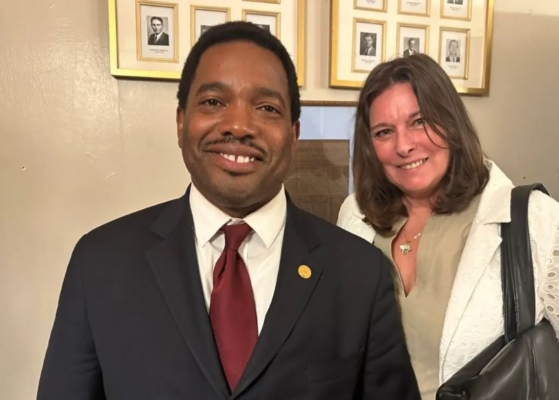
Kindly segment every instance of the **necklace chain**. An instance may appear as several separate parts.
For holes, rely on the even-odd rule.
[[[409,254],[413,249],[411,243],[411,241],[407,238],[407,234],[404,226],[403,231],[406,242],[398,246],[400,247],[401,252],[405,255]],[[422,232],[417,233],[412,239],[412,241],[417,239],[418,238],[422,235]]]
[[[408,242],[410,241],[407,236],[407,232],[404,226],[403,230],[406,241]],[[422,232],[420,232],[416,234],[412,239],[413,240],[415,240],[422,235]]]

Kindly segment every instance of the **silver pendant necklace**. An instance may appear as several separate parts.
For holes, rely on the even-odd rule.
[[[405,255],[409,254],[412,250],[413,249],[410,240],[408,240],[405,228],[403,228],[403,230],[406,241],[405,243],[399,245],[401,252]],[[412,238],[412,241],[415,240],[421,236],[422,232],[420,232]]]

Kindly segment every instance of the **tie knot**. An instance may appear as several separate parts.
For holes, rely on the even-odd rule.
[[[252,229],[247,223],[243,223],[241,224],[226,225],[221,228],[225,235],[225,250],[233,250],[237,251],[242,243],[245,239]]]

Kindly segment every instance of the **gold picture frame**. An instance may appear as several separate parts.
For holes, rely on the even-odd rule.
[[[439,15],[431,11],[430,16],[421,15],[396,14],[390,9],[402,0],[393,0],[388,6],[388,13],[384,14],[354,8],[354,2],[338,0],[330,0],[330,52],[328,85],[332,90],[339,89],[359,90],[370,72],[355,67],[352,55],[355,47],[355,33],[354,20],[383,20],[386,24],[384,52],[383,59],[389,60],[402,56],[401,29],[406,26],[426,27],[425,46],[425,53],[438,62],[448,74],[459,93],[465,95],[485,96],[489,94],[493,34],[494,0],[463,0],[469,2],[467,7],[473,7],[470,20],[460,19],[440,19]],[[439,31],[441,27],[447,32],[463,32],[470,31],[465,37],[462,51],[466,56],[458,72],[441,60],[441,34],[437,35],[433,30]],[[427,9],[439,7],[436,3],[431,5],[430,0]],[[346,43],[354,43],[351,50]]]
[[[363,65],[372,64],[376,65],[377,64],[386,61],[386,21],[360,19],[354,18],[353,23],[352,49],[355,51],[352,55],[352,72],[368,72],[370,69],[359,69],[356,65],[357,62]],[[371,49],[375,54],[368,54],[366,44],[369,40],[369,38],[372,45]],[[371,30],[367,31],[358,29],[359,25],[364,26],[369,25]],[[380,27],[373,31],[373,26]],[[377,40],[379,36],[381,36],[381,41]]]
[[[455,28],[447,27],[440,27],[439,38],[439,52],[438,61],[443,67],[451,79],[457,79],[466,80],[468,79],[470,55],[470,39],[471,33],[470,29]],[[448,49],[449,45],[445,42],[443,47],[443,39],[445,32],[456,35],[445,41],[452,41],[456,42],[458,40],[458,47],[460,51],[457,62],[449,60]],[[455,75],[452,69],[448,70],[451,67],[455,67],[463,72]],[[458,35],[461,35],[460,39],[457,39]],[[445,50],[445,54],[443,56],[443,50]],[[463,46],[461,42],[465,42]]]
[[[398,4],[397,13],[401,15],[423,16],[428,17],[430,16],[431,8],[431,0],[424,0],[426,4],[425,5],[425,12],[418,12],[408,11],[402,10],[402,2],[405,0],[397,0]],[[445,0],[441,0],[439,1],[443,1]]]
[[[371,11],[378,12],[387,12],[387,8],[389,0],[380,0],[378,1],[382,1],[383,6],[380,8],[369,8],[361,6],[358,5],[359,0],[354,0],[354,9],[361,10]]]
[[[462,0],[467,3],[466,5],[462,4],[464,9],[466,10],[466,16],[454,15],[450,15],[444,11],[449,7],[452,9],[452,4],[448,4],[446,0],[440,0],[440,17],[443,19],[448,19],[462,21],[470,21],[472,17],[472,9],[474,1],[472,0]]]
[[[185,0],[174,3],[152,0],[137,0],[133,2],[126,0],[108,0],[110,72],[115,78],[126,78],[179,81],[184,63],[197,36],[193,10],[220,10],[229,9],[228,20],[243,20],[243,7],[237,3],[233,7],[228,0]],[[281,32],[281,40],[292,56],[297,72],[299,86],[303,87],[305,83],[306,6],[307,0],[289,0],[277,1],[260,0],[250,2],[251,11],[264,15],[269,12],[278,12],[278,32]],[[162,52],[155,48],[149,53],[150,57],[141,54],[142,40],[146,41],[146,28],[138,15],[138,2],[153,7],[166,7],[173,10],[173,24],[172,35],[174,40],[169,39],[169,46],[173,51]],[[156,57],[160,52],[165,57]],[[146,44],[143,49],[151,49]]]
[[[231,21],[231,9],[228,7],[212,7],[208,6],[190,5],[190,43],[192,47],[203,33],[212,26],[217,25],[215,24]],[[213,15],[215,18],[208,18],[204,24],[198,22],[197,13],[203,13],[207,15]],[[219,19],[218,14],[223,17]]]
[[[268,31],[281,40],[281,12],[274,12],[264,11],[249,9],[242,9],[242,18],[244,21],[248,21],[256,24],[262,27],[266,26],[268,27]],[[271,24],[259,24],[257,20],[253,19],[252,21],[248,19],[249,15],[257,16],[267,18],[265,17],[270,17],[275,19],[275,28],[276,26],[275,32],[272,33]],[[264,22],[263,20],[259,22]]]
[[[416,24],[406,23],[397,22],[397,37],[396,41],[397,45],[397,51],[398,55],[406,56],[404,49],[403,51],[402,40],[401,33],[403,29],[418,30],[424,30],[423,39],[423,50],[420,43],[418,53],[424,53],[428,52],[428,46],[430,42],[429,39],[430,29],[429,25]],[[421,35],[419,38],[421,39]]]
[[[172,3],[155,2],[146,0],[136,0],[136,53],[138,61],[172,63],[178,63],[179,36],[178,33],[178,4]],[[160,14],[144,15],[142,8],[149,7],[156,9],[170,9],[163,12],[166,16]],[[158,35],[154,30],[154,26],[158,26],[161,30]],[[166,53],[171,55],[165,57]]]

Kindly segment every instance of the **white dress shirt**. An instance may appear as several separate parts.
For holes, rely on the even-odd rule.
[[[198,263],[205,301],[208,311],[210,304],[211,294],[213,287],[213,273],[214,267],[224,248],[225,244],[224,235],[219,229],[226,224],[245,222],[253,229],[241,245],[239,251],[247,267],[253,291],[257,315],[258,331],[260,333],[275,290],[280,261],[286,218],[286,199],[283,186],[276,196],[261,208],[242,219],[232,218],[211,203],[191,183],[190,198],[190,205],[193,217],[195,232],[195,241]]]

